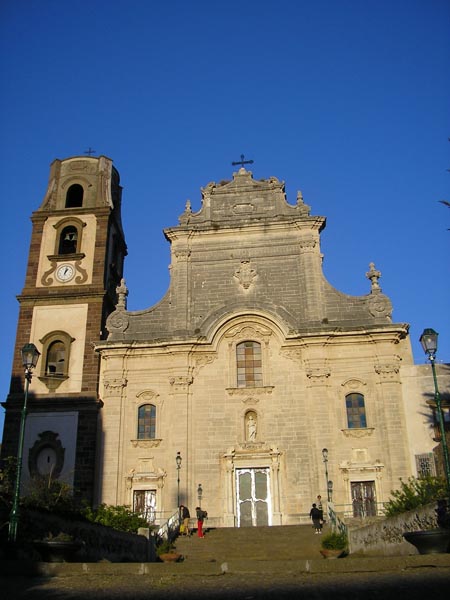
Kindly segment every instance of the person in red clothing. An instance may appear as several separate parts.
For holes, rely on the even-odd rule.
[[[196,507],[197,523],[197,535],[202,538],[204,537],[203,530],[203,524],[204,520],[207,516],[207,512],[202,510],[201,507]]]

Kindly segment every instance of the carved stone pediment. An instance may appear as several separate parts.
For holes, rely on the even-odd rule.
[[[226,333],[224,337],[231,338],[235,337],[240,339],[263,338],[267,338],[272,335],[272,331],[267,327],[259,323],[253,322],[251,323],[246,322],[242,323],[239,323],[230,328]]]

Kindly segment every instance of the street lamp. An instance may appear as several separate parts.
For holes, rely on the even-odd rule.
[[[17,457],[16,477],[12,508],[10,515],[8,537],[10,542],[16,542],[20,513],[19,503],[20,499],[20,483],[21,477],[25,427],[27,411],[28,391],[30,383],[32,379],[32,370],[36,367],[40,354],[36,347],[33,343],[28,343],[21,349],[22,363],[25,370],[25,382],[24,401],[21,413],[20,428]]]
[[[327,466],[328,460],[328,449],[323,447],[322,452],[323,460],[325,468],[326,481],[327,497],[328,502],[330,502],[330,483],[328,479],[328,470]]]
[[[435,366],[435,361],[437,349],[437,343],[438,333],[430,328],[425,329],[420,337],[420,342],[424,351],[427,355],[431,363],[435,392],[434,397],[436,405],[438,419],[441,436],[441,440],[444,459],[444,465],[447,487],[447,494],[450,498],[450,462],[447,441],[445,431],[445,427],[441,401],[441,397],[439,392]]]
[[[177,478],[177,507],[181,506],[180,505],[180,472],[182,460],[181,454],[178,450],[176,457]]]
[[[199,483],[198,486],[197,490],[198,502],[199,507],[201,508],[201,503],[202,499],[203,491],[201,483]]]
[[[333,494],[333,481],[329,480],[328,479],[327,489],[327,493],[330,501],[332,502]]]

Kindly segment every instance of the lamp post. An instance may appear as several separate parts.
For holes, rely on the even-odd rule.
[[[327,501],[330,502],[330,483],[328,477],[328,470],[327,466],[328,462],[328,449],[323,447],[322,451],[323,461],[325,468],[326,481],[327,497]]]
[[[20,517],[20,510],[19,506],[20,498],[20,488],[25,427],[27,411],[28,391],[30,383],[32,379],[32,370],[36,367],[40,354],[35,345],[29,342],[21,349],[22,361],[25,371],[25,382],[24,401],[21,413],[20,428],[17,457],[16,476],[12,508],[10,515],[8,538],[10,542],[16,542],[18,526]]]
[[[441,435],[441,439],[444,461],[444,466],[447,488],[447,494],[450,499],[450,464],[448,446],[445,431],[445,427],[441,401],[441,397],[439,392],[435,364],[437,348],[437,343],[438,333],[431,328],[427,328],[423,332],[420,338],[420,342],[424,351],[427,355],[430,361],[432,370],[435,392],[434,397],[436,405],[439,426]]]
[[[197,490],[198,502],[199,507],[201,508],[201,504],[203,492],[202,485],[203,484],[199,483],[198,486]]]
[[[178,450],[176,457],[177,478],[177,507],[181,506],[180,505],[180,472],[182,460],[181,454]]]

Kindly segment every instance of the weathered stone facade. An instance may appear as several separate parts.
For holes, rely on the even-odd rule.
[[[328,477],[332,482],[335,505],[351,512],[355,485],[371,489],[373,506],[386,500],[400,478],[412,474],[408,442],[401,377],[401,366],[413,364],[406,323],[391,323],[391,303],[379,287],[380,274],[372,263],[367,273],[369,293],[362,297],[350,297],[335,290],[323,277],[320,237],[326,218],[313,216],[299,192],[295,206],[287,203],[283,183],[274,178],[257,181],[242,167],[230,182],[210,183],[202,191],[202,208],[194,214],[188,202],[177,226],[164,230],[171,245],[171,284],[165,297],[151,309],[135,312],[126,311],[127,288],[122,281],[117,309],[107,318],[108,340],[96,346],[102,357],[100,395],[104,403],[101,428],[102,469],[98,499],[108,503],[133,503],[133,495],[143,489],[154,489],[153,504],[157,512],[168,514],[176,508],[180,475],[180,499],[192,507],[197,503],[197,485],[202,484],[204,504],[216,524],[228,526],[250,524],[289,524],[303,520],[317,495],[327,496],[322,448],[329,448]],[[254,342],[261,350],[262,375],[259,383],[238,381],[236,350],[241,343]],[[156,430],[151,439],[138,439],[139,407],[151,403],[156,413]],[[349,393],[364,396],[366,423],[361,427],[349,426],[346,402]],[[178,451],[183,456],[182,468],[177,472],[175,458]],[[250,435],[248,421],[254,425]]]
[[[214,525],[223,526],[297,523],[308,519],[309,510],[318,493],[327,498],[327,482],[331,482],[336,511],[358,517],[376,513],[401,478],[417,473],[416,455],[426,462],[436,444],[427,402],[432,384],[429,367],[413,365],[407,324],[391,322],[392,305],[379,286],[381,274],[372,262],[366,272],[368,293],[360,297],[345,295],[333,288],[323,276],[320,237],[326,218],[312,215],[299,191],[294,205],[287,202],[283,183],[274,177],[257,181],[242,167],[230,180],[203,187],[201,209],[193,213],[189,200],[177,226],[164,230],[171,247],[171,283],[162,301],[147,310],[127,311],[128,290],[122,276],[126,248],[121,223],[121,191],[118,174],[107,157],[74,157],[52,163],[48,190],[41,206],[33,215],[33,231],[25,287],[19,299],[21,305],[10,394],[7,401],[2,457],[16,454],[23,389],[20,349],[31,340],[43,355],[32,381],[24,451],[24,484],[35,471],[55,472],[73,486],[77,496],[97,503],[128,504],[159,522],[175,511],[179,500],[194,510],[202,487],[202,503]],[[438,365],[443,392],[450,384],[449,366]],[[54,361],[54,344],[58,345],[62,360]],[[177,452],[183,457],[180,470],[175,463]],[[328,448],[327,463],[321,452]]]

